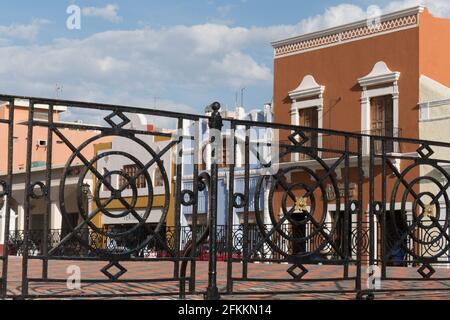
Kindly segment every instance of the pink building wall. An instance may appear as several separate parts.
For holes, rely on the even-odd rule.
[[[29,108],[16,105],[14,115],[13,171],[26,170],[27,133],[28,129],[26,123],[28,119]],[[33,126],[33,132],[32,155],[32,162],[36,164],[40,162],[45,164],[47,156],[47,147],[37,147],[38,140],[43,140],[47,141],[47,128],[43,127]],[[72,152],[60,138],[55,134],[53,134],[52,155],[52,162],[53,166],[61,166],[65,164]],[[8,144],[8,124],[0,124],[0,175],[5,174],[7,170]],[[82,130],[60,129],[61,133],[76,147],[99,132]],[[9,109],[8,105],[0,106],[0,119],[8,119]],[[87,159],[91,159],[94,154],[93,148],[88,148],[83,154]],[[61,111],[55,111],[53,121],[58,122]],[[36,108],[37,112],[47,112],[47,110]]]

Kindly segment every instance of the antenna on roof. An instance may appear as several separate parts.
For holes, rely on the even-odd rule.
[[[246,87],[242,87],[244,88],[241,88],[241,108],[244,108],[244,93],[246,89]]]
[[[157,106],[157,102],[160,98],[161,97],[155,96],[154,97],[154,108],[155,110]]]
[[[55,96],[56,98],[60,98],[62,94],[63,90],[63,85],[57,84],[56,83],[55,90]]]

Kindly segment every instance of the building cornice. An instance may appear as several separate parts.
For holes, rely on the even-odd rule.
[[[17,107],[28,108],[30,107],[30,102],[29,100],[19,99],[15,99],[14,103],[14,107],[17,108]],[[53,107],[53,111],[56,112],[63,112],[67,111],[67,107],[66,106],[54,105]],[[34,104],[34,109],[46,110],[50,109],[48,104]],[[5,101],[0,101],[0,106],[9,106],[9,102]]]
[[[294,101],[298,99],[307,98],[313,97],[316,96],[321,98],[322,97],[325,90],[325,87],[318,84],[312,75],[308,75],[303,78],[303,79],[301,83],[297,88],[290,92],[289,93],[290,98]]]
[[[272,44],[275,51],[275,58],[279,57],[308,51],[358,40],[365,38],[419,26],[419,15],[426,9],[422,6],[418,6],[395,12],[382,15],[378,25],[374,26],[370,26],[367,19],[327,29],[274,42]]]

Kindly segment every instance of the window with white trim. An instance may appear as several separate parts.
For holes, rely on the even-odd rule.
[[[371,72],[358,80],[359,83],[362,88],[361,101],[361,129],[362,133],[381,136],[386,136],[397,137],[400,135],[399,124],[399,96],[398,81],[400,77],[400,72],[394,72],[389,69],[385,62],[379,61],[374,66]],[[398,152],[398,146],[394,143],[386,145],[385,153]],[[369,154],[369,143],[368,139],[363,139],[363,153]],[[382,151],[380,146],[375,147],[379,149],[378,152]]]
[[[294,90],[288,93],[292,101],[291,110],[291,124],[299,126],[317,129],[323,128],[323,96],[325,89],[325,87],[318,84],[312,75],[306,75],[303,79],[299,86]],[[308,139],[308,141],[303,145],[317,148],[322,146],[321,138],[315,130],[313,130],[304,132]],[[305,157],[303,155],[295,154],[293,161],[300,160]]]

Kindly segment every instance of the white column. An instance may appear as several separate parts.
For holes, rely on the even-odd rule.
[[[397,83],[394,83],[393,105],[393,115],[394,137],[398,137],[400,134],[400,132],[395,132],[396,129],[397,131],[400,126],[399,125],[399,92]],[[394,145],[394,152],[399,152],[399,144],[397,140]]]
[[[52,202],[51,205],[51,211],[50,224],[50,228],[53,230],[58,230],[62,228],[62,216],[60,212],[59,208],[56,202]]]
[[[17,214],[10,206],[10,228],[9,228],[11,233],[12,232],[16,230],[16,222]]]
[[[241,144],[239,143],[237,144],[236,145],[235,163],[236,168],[237,167],[241,167],[243,162],[242,157],[242,151]]]
[[[370,100],[366,93],[366,89],[364,86],[361,101],[361,131],[366,134],[368,134],[370,129]],[[364,155],[368,155],[370,150],[370,145],[369,141],[371,141],[367,138],[363,138],[363,153]]]
[[[298,108],[294,105],[296,104],[296,100],[294,100],[293,103],[290,113],[291,115],[291,125],[298,126],[299,124],[300,119],[299,118],[299,113]],[[296,162],[294,161],[299,161],[299,154],[297,153],[293,153],[291,156],[291,161]]]
[[[20,204],[18,206],[18,213],[17,211],[18,217],[18,225],[17,227],[19,231],[23,231],[24,229],[24,221],[25,217],[24,206]]]
[[[2,206],[0,210],[0,245],[3,244],[4,244],[4,232],[5,228],[6,212],[6,203],[7,199],[5,195],[3,199],[3,204],[1,204]]]
[[[323,129],[323,104],[317,107],[318,121],[318,129]],[[323,134],[321,131],[318,135],[318,148],[322,148],[323,146]],[[321,150],[318,154],[319,157],[322,157],[322,152]]]
[[[270,184],[268,183],[266,183],[266,187],[264,189],[264,202],[263,200],[264,208],[264,224],[266,225],[270,225],[271,223],[270,215],[269,210],[269,206],[272,205],[269,201],[270,191]],[[271,252],[270,246],[266,243],[264,243],[264,252]],[[269,259],[273,257],[270,255],[265,258],[267,258]]]

